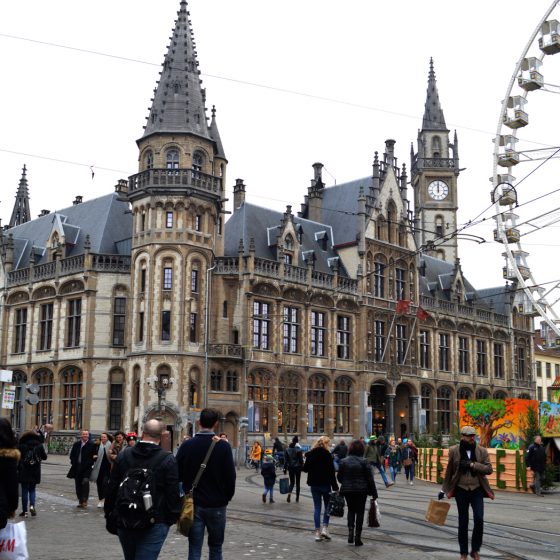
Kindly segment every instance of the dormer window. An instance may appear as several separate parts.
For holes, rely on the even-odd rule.
[[[178,169],[179,167],[179,154],[178,150],[174,149],[171,149],[166,152],[166,168],[169,169]]]
[[[292,236],[291,235],[287,235],[284,240],[284,249],[289,250],[293,250],[294,241]]]

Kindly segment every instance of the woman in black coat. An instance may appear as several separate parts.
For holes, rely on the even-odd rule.
[[[18,502],[17,466],[20,458],[20,453],[16,446],[16,439],[12,429],[11,423],[5,418],[0,418],[0,529],[5,527],[9,518],[14,517]]]
[[[338,485],[335,474],[333,459],[329,450],[329,438],[326,436],[322,436],[316,442],[313,447],[305,456],[305,463],[303,467],[303,471],[308,473],[307,483],[310,487],[314,505],[315,540],[318,541],[331,539],[328,529],[330,517],[327,512],[330,492],[338,490]],[[321,513],[322,505],[324,505],[323,520],[323,525],[321,530]]]
[[[355,440],[350,445],[347,457],[341,461],[337,476],[341,486],[341,493],[345,497],[348,508],[347,520],[348,524],[348,543],[354,543],[356,547],[363,545],[361,538],[366,500],[369,494],[375,500],[378,496],[374,480],[372,468],[364,458],[364,446],[361,441]]]
[[[18,448],[21,454],[21,459],[18,468],[18,480],[21,485],[22,493],[22,508],[21,517],[28,517],[28,502],[29,504],[29,511],[32,516],[36,516],[35,502],[36,500],[36,485],[40,484],[41,480],[41,461],[48,458],[43,445],[44,437],[35,431],[27,431],[22,434],[19,441]]]

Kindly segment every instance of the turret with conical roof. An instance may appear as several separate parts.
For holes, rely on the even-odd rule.
[[[22,174],[16,196],[16,199],[9,224],[9,227],[15,227],[31,220],[30,210],[28,184],[26,174],[26,166],[24,165],[22,170]]]

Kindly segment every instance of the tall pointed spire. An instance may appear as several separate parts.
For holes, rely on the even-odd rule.
[[[16,200],[9,224],[9,227],[15,227],[31,220],[29,200],[28,184],[26,174],[26,165],[23,166],[22,174],[16,196]]]
[[[434,68],[433,59],[430,57],[430,67],[428,79],[428,86],[422,128],[424,130],[438,130],[447,131],[445,120],[439,99]]]
[[[210,134],[207,123],[205,103],[205,90],[201,87],[200,72],[198,68],[197,54],[186,0],[181,0],[180,7],[174,29],[156,88],[151,109],[144,132],[143,138],[158,133],[191,133],[210,140]]]
[[[227,160],[224,150],[221,140],[216,121],[216,109],[213,105],[211,113],[212,115],[209,132],[212,139],[216,145],[216,156]]]

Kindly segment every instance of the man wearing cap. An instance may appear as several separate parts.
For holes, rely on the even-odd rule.
[[[377,437],[373,434],[369,439],[368,443],[365,447],[364,457],[372,469],[373,474],[373,467],[377,468],[381,476],[386,487],[391,487],[394,483],[388,481],[384,468],[382,464],[383,457],[381,456],[379,448],[377,444]]]
[[[449,448],[448,463],[442,489],[448,498],[455,497],[458,511],[459,524],[458,529],[458,538],[460,549],[460,560],[468,560],[468,541],[469,507],[472,507],[474,525],[471,543],[471,556],[473,560],[479,560],[483,536],[484,497],[495,498],[486,476],[492,473],[493,469],[486,449],[477,445],[475,440],[476,430],[470,426],[464,426],[461,430],[461,439],[459,444]]]

